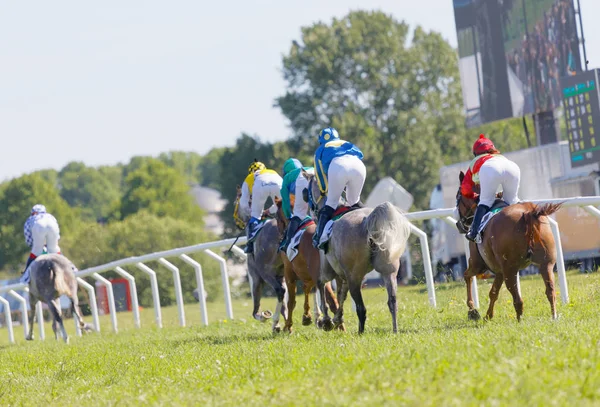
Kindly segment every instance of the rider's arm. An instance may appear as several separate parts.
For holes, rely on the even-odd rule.
[[[326,193],[328,188],[327,187],[327,176],[324,172],[324,167],[322,162],[319,157],[321,156],[321,152],[324,146],[320,146],[317,150],[314,157],[314,163],[315,173],[317,181],[319,188],[322,193]]]
[[[290,193],[290,180],[288,175],[291,175],[287,173],[283,180],[282,186],[280,190],[280,193],[282,201],[282,209],[285,217],[289,219],[291,216],[291,210],[290,197],[289,199]]]
[[[239,207],[242,212],[242,213],[246,214],[250,213],[250,207],[249,203],[250,197],[250,193],[248,185],[245,181],[242,185],[241,189],[242,191],[239,202]]]
[[[469,168],[466,173],[461,184],[461,194],[466,197],[469,198],[474,198],[475,194],[473,190],[475,183],[473,182],[471,169]]]
[[[33,218],[29,217],[25,223],[24,226],[24,235],[26,244],[31,248],[32,248],[33,244],[33,239],[31,234],[31,230],[33,223]]]

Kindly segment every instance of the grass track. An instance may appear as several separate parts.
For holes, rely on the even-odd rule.
[[[503,287],[496,308],[495,320],[488,322],[471,322],[466,320],[465,289],[460,283],[437,286],[438,309],[428,306],[425,285],[399,289],[399,335],[392,335],[385,290],[378,288],[364,290],[368,316],[365,336],[357,336],[357,320],[350,301],[345,304],[348,333],[324,332],[300,325],[300,312],[295,311],[295,334],[272,336],[269,325],[250,320],[250,301],[237,300],[234,304],[235,321],[222,322],[225,314],[222,302],[209,305],[210,327],[200,327],[198,305],[186,306],[187,328],[178,328],[176,308],[163,308],[164,330],[153,328],[153,309],[143,310],[142,330],[133,329],[131,314],[119,314],[119,335],[112,334],[108,317],[101,317],[102,333],[73,338],[70,347],[48,338],[45,342],[24,342],[22,330],[16,327],[17,345],[7,345],[6,329],[0,330],[0,405],[84,405],[88,406],[157,405],[263,406],[270,405],[367,405],[461,406],[468,405],[598,405],[600,401],[600,323],[598,297],[600,293],[600,274],[568,273],[571,303],[566,306],[559,302],[559,320],[552,322],[541,277],[534,276],[521,279],[526,311],[522,323],[516,323],[510,294]],[[479,281],[482,310],[487,308],[489,283]],[[274,300],[267,297],[262,306],[273,310]],[[70,334],[74,333],[73,322],[68,320]],[[52,336],[48,325],[47,336]]]

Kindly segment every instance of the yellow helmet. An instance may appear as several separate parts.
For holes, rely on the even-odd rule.
[[[266,168],[266,167],[262,162],[258,162],[255,158],[255,161],[249,166],[248,170],[248,174],[251,174],[258,170],[262,170]]]

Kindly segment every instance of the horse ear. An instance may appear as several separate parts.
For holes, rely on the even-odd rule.
[[[464,172],[462,171],[460,171],[459,178],[460,182],[462,183],[465,176]]]

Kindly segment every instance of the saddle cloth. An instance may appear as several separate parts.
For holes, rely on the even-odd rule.
[[[260,231],[261,231],[265,224],[267,220],[271,219],[269,218],[264,218],[263,220],[262,218],[256,227],[256,228],[254,232],[250,237],[247,242],[251,242],[255,241]]]
[[[482,239],[483,233],[487,225],[492,218],[503,209],[509,205],[504,201],[500,199],[497,199],[488,212],[483,217],[480,225],[476,239],[475,238],[476,243],[481,243]]]
[[[287,249],[286,254],[290,262],[297,256],[299,252],[298,247],[300,243],[303,234],[308,226],[312,225],[315,223],[309,215],[303,221],[289,244]]]
[[[320,238],[319,243],[319,248],[326,250],[326,243],[329,241],[334,223],[334,222],[338,220],[346,214],[350,212],[360,208],[355,208],[343,206],[337,209],[334,213],[332,219],[328,221]]]

